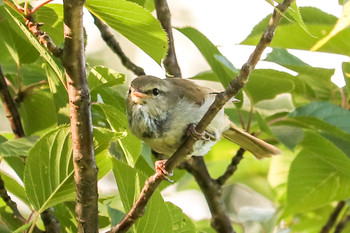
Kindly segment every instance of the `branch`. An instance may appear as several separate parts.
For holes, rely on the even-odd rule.
[[[332,213],[331,213],[327,222],[323,227],[320,233],[329,233],[333,227],[336,222],[337,219],[341,211],[344,207],[346,203],[344,202],[346,201],[340,201],[335,208]]]
[[[233,233],[234,231],[231,224],[229,217],[226,215],[224,206],[220,199],[221,195],[222,187],[214,180],[210,176],[204,161],[203,157],[199,157],[193,156],[185,163],[185,168],[188,172],[192,174],[203,192],[205,196],[212,215],[211,225],[217,232],[224,233]]]
[[[64,14],[64,29],[65,45],[63,50],[62,61],[65,70],[70,106],[70,114],[71,132],[73,151],[73,162],[75,174],[74,176],[76,187],[76,211],[78,223],[78,232],[93,233],[98,233],[98,202],[97,175],[98,169],[95,162],[95,156],[93,146],[93,132],[92,128],[90,91],[89,90],[86,78],[86,73],[84,49],[83,16],[83,10],[84,0],[63,0]]]
[[[30,31],[31,31],[33,35],[37,37],[38,41],[49,51],[56,57],[61,58],[63,50],[55,45],[50,36],[45,32],[40,29],[40,27],[44,24],[40,23],[36,23],[33,18],[32,15],[28,15],[25,19],[25,23]]]
[[[277,6],[278,11],[275,10],[271,18],[268,26],[258,44],[248,60],[243,66],[238,76],[232,81],[225,91],[217,95],[214,102],[196,127],[196,131],[201,134],[219,111],[248,81],[248,77],[258,62],[263,51],[270,43],[273,37],[276,28],[282,16],[294,0],[285,0]],[[156,173],[148,179],[138,199],[132,208],[119,224],[113,227],[110,232],[126,232],[138,218],[142,216],[145,210],[145,207],[150,197],[164,178]],[[191,153],[195,140],[193,137],[187,137],[185,141],[175,153],[169,159],[164,165],[166,170],[170,173],[187,155]]]
[[[182,77],[180,68],[177,61],[174,44],[174,40],[173,38],[171,20],[170,21],[171,16],[169,8],[166,0],[155,0],[155,6],[158,20],[159,20],[162,25],[163,29],[165,30],[168,35],[168,52],[164,60],[163,59],[163,63],[167,72],[167,77],[175,77],[180,78]]]
[[[144,69],[136,65],[132,62],[130,60],[125,54],[120,46],[120,45],[111,32],[109,27],[101,20],[96,16],[90,12],[93,18],[94,18],[94,22],[97,27],[100,31],[101,35],[102,38],[114,53],[120,58],[122,63],[126,68],[130,70],[136,75],[140,76],[145,74]]]
[[[4,183],[1,177],[1,173],[0,176],[0,195],[3,200],[6,204],[12,211],[14,215],[14,218],[19,220],[22,224],[26,223],[26,219],[22,216],[17,207],[17,205],[11,198],[8,194],[6,189],[5,188]]]
[[[11,127],[15,137],[16,138],[24,137],[25,136],[24,132],[19,113],[14,100],[13,99],[8,89],[8,88],[4,74],[0,64],[0,95],[4,108],[5,108],[6,116],[10,122]]]
[[[237,152],[235,156],[232,159],[230,164],[226,169],[225,173],[223,175],[216,179],[217,184],[221,186],[225,184],[225,183],[234,173],[237,169],[237,167],[240,162],[243,158],[243,155],[246,149],[240,148]]]
[[[350,215],[347,215],[337,226],[334,232],[335,233],[341,233],[347,224],[349,221],[350,223]]]

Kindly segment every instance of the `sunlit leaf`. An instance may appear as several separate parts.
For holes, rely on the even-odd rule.
[[[325,205],[333,201],[342,200],[348,198],[350,194],[350,184],[348,181],[350,178],[350,159],[345,156],[345,154],[330,142],[317,134],[309,132],[305,132],[305,136],[302,144],[304,148],[297,156],[291,165],[288,182],[287,193],[287,206],[284,215],[286,215],[308,211]]]
[[[20,28],[16,27],[16,24],[12,21],[20,21],[12,15],[11,11],[14,13],[12,10],[8,10],[8,8],[0,6],[0,48],[2,52],[0,57],[0,61],[3,62],[7,61],[11,57],[17,64],[30,63],[34,62],[39,57],[39,53],[31,46],[29,41],[28,41],[23,33],[22,33]]]
[[[63,85],[65,85],[65,82],[64,77],[61,70],[47,50],[42,46],[34,35],[29,31],[25,25],[21,22],[13,15],[11,13],[8,9],[7,12],[12,18],[17,29],[19,29],[27,39],[34,47],[39,53],[47,62],[51,67],[55,73],[56,73],[58,78],[59,78]]]
[[[227,87],[230,81],[234,79],[238,72],[234,67],[231,62],[227,60],[227,58],[223,56],[214,44],[204,35],[200,32],[194,28],[190,27],[186,27],[182,28],[176,28],[187,37],[195,44],[202,54],[214,72],[217,76],[224,87]]]
[[[155,8],[154,0],[127,0],[133,2],[134,2],[140,5],[141,6],[142,6],[152,12]]]
[[[315,117],[326,122],[331,125],[335,126],[339,129],[350,134],[350,112],[347,110],[333,104],[324,102],[314,102],[304,106],[296,109],[294,112],[290,113],[290,117]]]
[[[55,107],[52,96],[49,92],[41,90],[27,96],[21,104],[19,110],[22,118],[22,122],[25,133],[29,136],[36,133],[38,134],[48,129],[48,128],[57,126],[57,118],[56,112],[54,107]]]
[[[1,179],[3,180],[7,191],[11,193],[17,197],[26,204],[29,205],[29,202],[25,192],[24,187],[15,180],[15,179],[3,172],[1,172]]]
[[[74,200],[75,196],[75,190],[73,177],[72,150],[72,146],[69,127],[65,126],[61,126],[49,132],[38,140],[34,146],[30,151],[27,160],[24,174],[24,185],[30,201],[39,213],[45,209],[52,206],[65,201]]]
[[[314,51],[315,51],[319,49],[324,45],[332,38],[338,34],[340,32],[349,27],[350,23],[350,1],[346,1],[343,6],[343,9],[342,14],[333,28],[327,35],[320,40],[309,50]]]
[[[283,17],[276,30],[274,39],[269,46],[273,47],[290,48],[308,50],[321,38],[329,33],[337,22],[337,18],[334,16],[326,13],[316,8],[310,7],[302,7],[300,9],[301,15],[306,26],[314,37],[310,36],[307,32],[300,27],[298,23],[289,21]],[[350,44],[346,42],[350,36],[350,28],[347,28],[336,35],[326,44],[318,50],[320,51],[339,54],[350,55]],[[260,39],[269,22],[271,15],[269,15],[257,25],[256,25],[251,33],[241,44],[256,45]]]
[[[105,93],[107,88],[110,87],[117,85],[122,84],[125,82],[125,75],[117,72],[113,70],[106,67],[100,66],[96,66],[91,69],[91,70],[88,77],[88,82],[91,94],[92,101],[97,101],[97,95],[101,93]]]
[[[286,93],[292,91],[294,86],[292,79],[294,77],[287,73],[269,69],[265,70],[261,69],[259,70],[254,70],[250,76],[249,81],[243,89],[247,94],[251,102],[255,104],[263,100],[273,99],[279,94]]]
[[[334,98],[334,92],[338,89],[331,79],[335,71],[334,69],[328,69],[310,66],[284,49],[278,48],[274,48],[272,52],[266,57],[265,61],[273,62],[292,70],[299,73],[296,78],[292,79],[295,87],[292,93],[293,100],[295,104],[300,105],[305,104],[312,100],[319,100],[327,101]]]
[[[110,26],[128,39],[140,48],[155,60],[159,64],[160,64],[167,51],[167,36],[160,24],[152,15],[149,11],[132,2],[123,0],[109,0],[105,1],[93,0],[87,0],[85,5],[91,13],[100,18]]]
[[[108,122],[113,130],[117,132],[126,132],[127,136],[117,141],[121,147],[121,151],[124,155],[129,165],[134,166],[141,152],[141,141],[129,131],[127,118],[125,112],[122,112],[116,107],[104,104],[97,104],[102,109],[106,116]]]
[[[135,223],[135,228],[136,232],[152,233],[169,232],[169,229],[172,229],[172,223],[169,211],[165,203],[158,190],[155,190],[152,196],[147,205],[146,211],[144,215]],[[144,185],[146,177],[135,169],[115,159],[113,161],[113,171],[117,182],[120,195],[126,212],[130,210],[133,204],[138,197],[142,188]]]
[[[33,136],[31,137],[26,137],[9,140],[4,142],[0,144],[0,156],[4,157],[21,156],[26,156],[34,144],[38,137]]]
[[[63,24],[63,5],[61,4],[46,4],[38,9],[35,13],[34,15],[36,22],[44,23],[43,24],[40,28],[48,34],[57,46],[59,46],[63,43],[64,39],[63,30],[64,29]]]

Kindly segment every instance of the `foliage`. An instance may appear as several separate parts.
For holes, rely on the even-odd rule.
[[[349,199],[350,195],[350,91],[349,80],[350,66],[348,61],[342,64],[343,72],[347,85],[339,89],[331,80],[335,70],[310,66],[300,58],[291,54],[288,49],[310,50],[311,48],[328,53],[350,56],[350,33],[348,12],[350,1],[344,1],[344,15],[339,19],[316,8],[297,8],[295,4],[283,19],[271,44],[273,50],[265,57],[266,62],[275,63],[293,72],[280,71],[275,69],[258,69],[253,71],[247,84],[238,96],[241,102],[225,110],[231,120],[238,123],[250,124],[250,131],[283,149],[283,155],[262,161],[258,161],[248,155],[241,163],[238,170],[225,188],[225,201],[231,220],[242,225],[255,220],[262,232],[273,232],[284,221],[284,227],[295,232],[319,232],[337,201]],[[1,169],[1,176],[8,191],[36,213],[28,222],[40,223],[40,213],[50,207],[54,207],[54,213],[60,222],[62,232],[76,232],[76,220],[74,216],[74,188],[71,140],[69,130],[68,100],[63,69],[59,61],[48,52],[27,29],[21,16],[0,0],[0,63],[11,86],[11,91],[17,101],[26,137],[14,140],[10,132],[1,133],[0,156],[11,168],[11,175]],[[129,132],[124,103],[126,86],[125,75],[100,65],[88,68],[88,82],[91,93],[95,151],[100,180],[108,173],[113,172],[118,190],[112,196],[100,193],[100,227],[104,228],[116,224],[132,206],[140,192],[147,176],[155,172],[150,150]],[[154,10],[153,1],[130,1],[120,0],[106,1],[86,0],[86,7],[89,11],[140,48],[159,64],[167,51],[167,35],[150,12]],[[194,221],[184,214],[180,208],[164,200],[160,191],[156,191],[151,200],[145,214],[132,228],[132,232],[213,232],[206,221]],[[197,47],[210,66],[210,70],[201,73],[191,78],[216,82],[226,87],[239,71],[208,38],[194,27],[176,28]],[[47,4],[34,13],[35,20],[45,23],[42,27],[58,45],[63,44],[63,21],[62,4]],[[213,177],[220,176],[238,148],[222,139],[205,157],[208,168]],[[12,219],[11,211],[6,207],[6,203],[0,200],[0,232],[15,232],[28,228],[30,224],[23,225]],[[252,199],[260,199],[272,206],[272,211],[262,208],[240,209],[237,199],[242,192],[251,194]],[[246,45],[256,45],[268,23],[269,15],[255,26],[251,33],[241,44]],[[193,179],[179,170],[175,170],[175,179],[178,190],[199,189]],[[43,81],[49,85],[40,85],[31,92],[21,97],[23,89]]]

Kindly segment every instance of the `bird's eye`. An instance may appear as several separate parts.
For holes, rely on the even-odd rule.
[[[152,91],[152,93],[156,96],[158,96],[160,94],[160,90],[156,88],[155,87]]]
[[[128,93],[130,95],[132,91],[131,87],[130,86]]]

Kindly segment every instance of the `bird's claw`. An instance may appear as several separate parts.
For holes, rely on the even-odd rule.
[[[175,182],[169,178],[169,176],[173,176],[173,172],[171,172],[169,173],[165,168],[165,164],[167,160],[160,160],[155,162],[155,169],[158,177],[160,177],[167,180],[172,183],[173,182]]]
[[[188,135],[192,137],[196,140],[202,140],[207,141],[212,140],[216,140],[216,137],[209,133],[210,132],[205,131],[201,133],[198,133],[195,128],[196,128],[196,124],[192,123],[193,124],[189,124],[187,132],[187,136]]]

